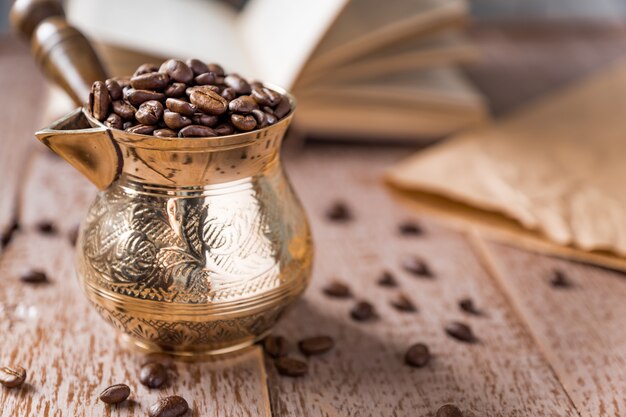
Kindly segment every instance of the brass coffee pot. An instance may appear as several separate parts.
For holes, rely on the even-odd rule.
[[[292,112],[274,125],[252,132],[219,137],[186,139],[145,136],[108,128],[91,116],[86,107],[80,107],[36,134],[37,138],[88,178],[100,191],[81,226],[77,246],[76,269],[82,287],[96,310],[122,334],[124,339],[143,349],[187,356],[228,352],[250,345],[266,335],[286,308],[304,291],[310,277],[313,249],[307,218],[282,168],[280,157],[281,142],[292,119],[296,101],[289,94],[276,88],[291,99]],[[92,80],[106,78],[96,54],[83,36],[63,20],[61,7],[51,6],[52,1],[18,0],[14,6],[13,23],[20,28],[33,28],[33,49],[43,69],[78,102],[84,102]]]

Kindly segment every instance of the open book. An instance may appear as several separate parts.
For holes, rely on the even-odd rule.
[[[381,139],[418,139],[438,137],[480,122],[485,116],[485,106],[480,96],[453,67],[455,63],[474,57],[475,52],[458,31],[468,15],[464,0],[323,0],[307,1],[285,0],[249,0],[241,10],[214,0],[106,0],[70,0],[68,7],[70,20],[88,35],[104,43],[163,57],[195,57],[220,64],[246,77],[259,79],[291,89],[300,103],[295,123],[307,133],[320,137],[347,137]]]

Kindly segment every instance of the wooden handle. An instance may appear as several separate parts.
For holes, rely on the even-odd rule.
[[[60,0],[16,0],[11,11],[11,21],[13,26],[24,36],[31,39],[32,53],[45,75],[65,90],[78,106],[88,102],[91,85],[94,81],[108,78],[102,62],[88,40],[80,31],[68,24]]]

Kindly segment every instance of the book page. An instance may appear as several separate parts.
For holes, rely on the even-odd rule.
[[[467,6],[464,0],[418,0],[414,1],[398,0],[387,0],[383,3],[378,0],[353,0],[341,14],[315,50],[310,60],[311,71],[330,67],[366,54],[377,49],[394,44],[399,41],[421,34],[427,34],[447,26],[458,24],[465,21],[467,13]]]
[[[219,2],[202,0],[69,0],[67,7],[69,20],[87,35],[100,41],[157,55],[184,59],[193,57],[222,64],[228,71],[237,71],[242,75],[251,77],[256,75],[247,56],[243,53],[235,23],[238,14],[233,8]]]
[[[325,0],[305,1],[283,0],[251,0],[244,9],[237,22],[237,26],[241,42],[245,45],[245,53],[250,56],[256,70],[257,77],[289,89],[316,46],[331,24],[344,7],[348,0]]]

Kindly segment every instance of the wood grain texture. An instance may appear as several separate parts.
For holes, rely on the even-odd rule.
[[[24,171],[24,162],[28,154],[34,147],[33,133],[40,122],[40,111],[45,101],[45,96],[42,77],[38,74],[27,46],[18,43],[16,39],[8,36],[0,37],[0,91],[2,91],[2,111],[0,111],[0,124],[3,128],[3,132],[0,138],[0,235],[6,233],[13,223],[17,208],[18,183]]]
[[[397,207],[386,194],[379,180],[380,170],[404,153],[377,150],[333,149],[308,149],[304,157],[290,159],[292,178],[310,214],[317,250],[313,281],[304,298],[278,327],[275,333],[287,336],[291,341],[293,353],[297,354],[295,344],[298,339],[319,334],[328,334],[336,339],[337,348],[323,356],[309,358],[310,375],[300,379],[279,376],[268,361],[268,371],[274,416],[432,416],[439,406],[448,402],[456,403],[470,415],[483,416],[574,416],[578,415],[550,368],[475,255],[463,236],[422,220],[426,232],[423,237],[398,237],[398,223],[413,216]],[[358,299],[366,299],[375,304],[382,319],[372,323],[356,323],[348,317],[354,300],[328,299],[320,289],[334,278],[338,278],[349,284]],[[389,306],[389,302],[401,289],[383,289],[375,283],[383,269],[393,271],[402,289],[419,307],[419,314],[400,313]],[[403,364],[403,356],[407,348],[416,341],[429,344],[435,359],[424,369],[412,369]],[[460,320],[471,325],[481,342],[475,345],[464,344],[446,337],[442,327],[450,320]],[[418,255],[427,261],[437,277],[432,280],[416,278],[402,271],[399,264],[406,255]],[[334,200],[344,200],[352,208],[356,221],[346,224],[328,223],[323,213]],[[486,317],[468,317],[457,308],[458,299],[470,296],[486,313]]]
[[[485,246],[487,256],[503,288],[517,311],[527,324],[529,329],[565,387],[581,415],[591,417],[616,417],[626,415],[626,398],[623,394],[626,390],[626,301],[626,275],[622,273],[527,252],[504,245],[492,243]],[[553,288],[548,284],[556,269],[563,271],[573,284],[573,288]]]

